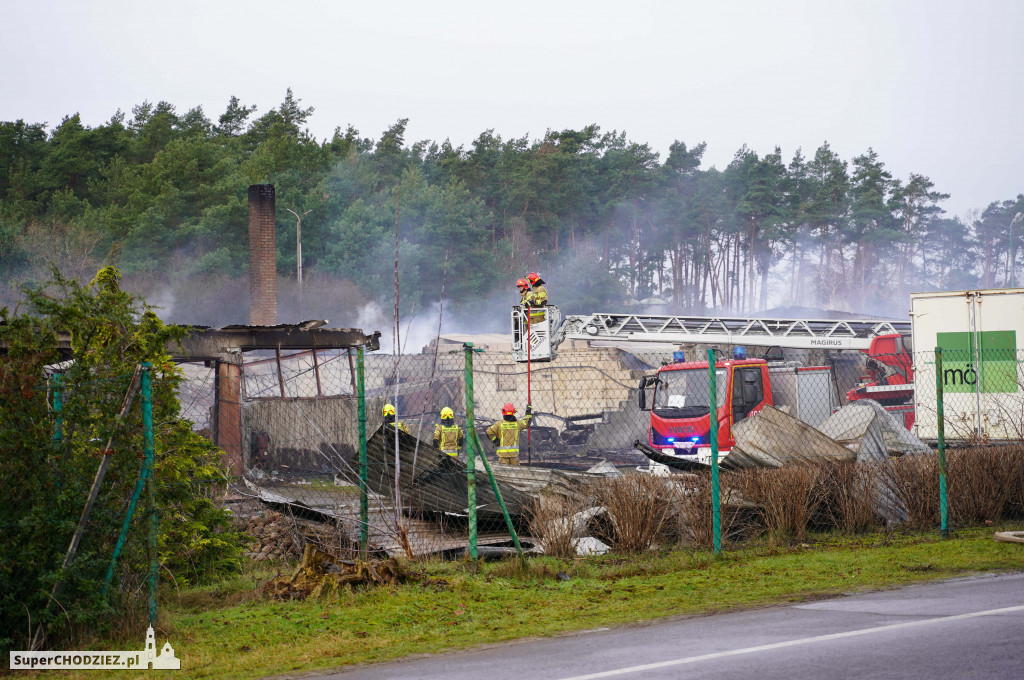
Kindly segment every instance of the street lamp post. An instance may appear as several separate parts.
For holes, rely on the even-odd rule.
[[[297,246],[297,274],[299,322],[303,321],[303,284],[302,261],[301,228],[301,222],[303,217],[312,211],[308,210],[299,215],[296,211],[289,209],[285,209],[297,218],[296,234]]]
[[[1010,223],[1010,282],[1009,286],[1012,288],[1015,287],[1015,254],[1014,231],[1014,226],[1024,218],[1024,213],[1018,211]]]

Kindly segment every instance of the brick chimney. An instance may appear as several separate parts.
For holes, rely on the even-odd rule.
[[[276,238],[275,187],[270,184],[259,184],[248,187],[248,221],[249,235],[250,325],[270,326],[277,324]]]

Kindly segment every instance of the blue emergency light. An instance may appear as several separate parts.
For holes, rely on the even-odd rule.
[[[733,358],[738,360],[742,359],[746,359],[746,350],[744,346],[735,346],[733,349]]]

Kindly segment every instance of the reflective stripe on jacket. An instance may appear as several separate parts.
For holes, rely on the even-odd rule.
[[[439,443],[438,447],[443,452],[451,456],[457,456],[461,447],[461,442],[464,438],[463,430],[458,425],[446,426],[436,423],[434,431],[433,439]]]
[[[527,427],[529,419],[533,416],[528,416],[519,420],[511,421],[501,420],[491,425],[486,432],[489,438],[497,444],[497,454],[500,456],[509,456],[518,454],[519,448],[519,432]]]

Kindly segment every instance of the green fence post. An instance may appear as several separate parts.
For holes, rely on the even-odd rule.
[[[53,393],[52,401],[55,420],[53,439],[54,447],[59,450],[63,441],[63,430],[62,426],[63,422],[62,411],[63,405],[62,382],[62,373],[54,373],[52,377]]]
[[[149,476],[149,469],[148,462],[144,460],[140,472],[118,539],[116,543],[101,592],[101,596],[105,595],[111,583],[116,565],[125,542],[138,500]]]
[[[53,456],[53,466],[55,474],[55,484],[59,490],[62,486],[63,469],[60,463],[62,457],[63,443],[63,411],[62,373],[54,373],[52,377],[52,406],[54,414],[54,430],[52,439],[54,451]]]
[[[715,556],[720,554],[722,545],[720,505],[719,474],[718,458],[719,454],[718,444],[717,395],[716,364],[714,350],[708,348],[709,394],[709,411],[710,425],[709,440],[711,451],[712,499],[713,529],[713,548]]]
[[[360,511],[360,549],[364,554],[368,549],[369,532],[368,527],[368,486],[367,455],[366,422],[364,347],[357,347],[357,395],[358,417],[359,463]]]
[[[142,403],[142,415],[144,439],[144,464],[148,470],[147,481],[147,508],[150,520],[148,541],[150,564],[148,580],[149,584],[149,617],[150,627],[155,623],[157,607],[158,571],[158,517],[154,490],[155,452],[152,403],[151,374],[152,365],[148,362],[143,362],[140,380]]]
[[[940,511],[941,534],[943,538],[948,538],[948,510],[944,426],[944,389],[942,371],[942,349],[936,346],[935,351],[936,381],[937,429],[939,476]]]
[[[487,473],[491,486],[503,515],[504,520],[511,536],[515,547],[521,560],[525,560],[525,555],[513,523],[504,502],[499,488],[490,466],[484,455],[475,427],[471,427],[470,435],[477,449],[480,453],[480,459]]]
[[[464,346],[465,362],[465,400],[467,429],[471,431],[467,448],[467,513],[469,536],[469,551],[470,559],[475,561],[478,557],[477,536],[476,492],[476,477],[475,473],[476,459],[476,448],[478,444],[475,439],[474,391],[473,384],[473,343],[466,342]],[[479,454],[483,457],[482,449]]]

